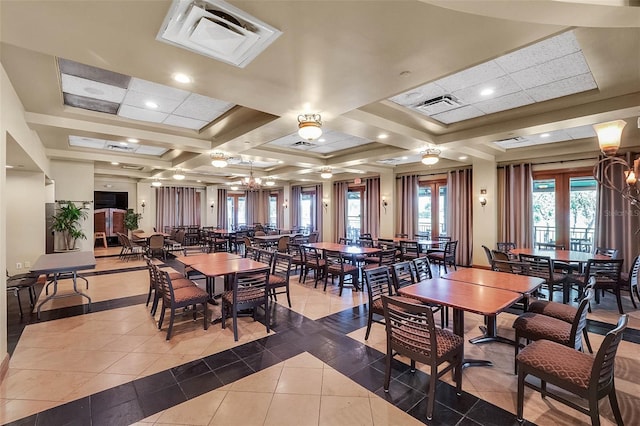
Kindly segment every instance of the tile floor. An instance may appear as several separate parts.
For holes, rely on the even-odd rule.
[[[19,323],[15,299],[9,295],[9,337],[12,354],[9,372],[0,385],[0,423],[5,424],[95,424],[250,425],[254,424],[367,425],[396,425],[425,423],[427,373],[411,373],[406,364],[395,362],[389,394],[382,391],[386,345],[383,325],[374,324],[370,339],[365,343],[366,313],[365,294],[347,290],[339,298],[336,289],[314,289],[311,279],[305,285],[292,278],[292,310],[279,304],[272,307],[273,331],[267,335],[264,325],[249,318],[240,319],[240,342],[234,342],[232,330],[213,323],[206,332],[200,319],[194,322],[189,314],[176,324],[172,340],[165,341],[166,329],[159,331],[145,304],[148,288],[148,275],[141,261],[122,262],[116,257],[99,257],[96,269],[85,274],[90,284],[86,291],[93,299],[91,313],[79,296],[57,299],[45,304],[40,322],[33,315]],[[513,347],[496,343],[475,345],[465,344],[466,356],[493,360],[494,368],[467,368],[463,375],[463,397],[456,397],[447,374],[437,390],[435,419],[430,424],[495,425],[514,424],[516,378],[513,374]],[[633,424],[639,413],[640,365],[637,355],[638,343],[624,341],[619,351],[616,366],[618,397],[626,424]],[[543,401],[537,394],[527,393],[524,418],[537,425],[588,424],[588,417],[551,400]],[[617,313],[612,296],[607,298],[589,314],[592,344],[596,350],[602,340],[601,326],[616,323]],[[512,338],[513,312],[498,315],[499,334]],[[466,338],[476,337],[482,318],[468,313],[465,317]],[[626,297],[624,308],[631,313],[630,327],[640,330],[640,311],[634,311]],[[603,424],[615,424],[607,400],[600,404]],[[640,342],[638,331],[629,333],[628,339]],[[96,255],[112,254],[113,248],[96,251]]]

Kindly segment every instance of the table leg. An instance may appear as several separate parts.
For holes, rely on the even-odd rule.
[[[483,330],[484,327],[480,327],[484,334],[475,338],[470,339],[469,342],[473,344],[478,344],[482,343],[495,342],[503,343],[511,345],[515,345],[515,341],[497,335],[497,322],[496,315],[489,316],[485,316],[487,323],[486,329]]]
[[[75,292],[88,299],[88,309],[90,312],[91,308],[91,299],[88,295],[83,293],[77,289],[77,271],[73,271],[73,288]],[[85,277],[80,277],[82,278],[88,283],[88,282]]]
[[[58,273],[54,273],[53,276],[53,290],[51,294],[46,297],[43,301],[38,304],[37,309],[37,318],[40,319],[40,314],[42,305],[43,305],[48,301],[52,299],[53,299],[57,292],[58,278]]]
[[[459,309],[453,308],[453,329],[454,333],[461,337],[464,337],[464,311]],[[492,362],[486,360],[482,360],[463,358],[462,369],[476,366],[493,366]]]

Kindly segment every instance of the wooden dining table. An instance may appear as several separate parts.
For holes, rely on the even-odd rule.
[[[522,254],[526,255],[543,256],[549,257],[551,260],[556,261],[570,263],[576,263],[581,265],[588,262],[591,259],[600,259],[605,260],[610,258],[608,256],[580,251],[566,250],[553,250],[526,248],[517,248],[510,250],[510,253],[517,255]]]
[[[437,277],[432,279],[425,280],[415,284],[400,288],[398,292],[401,295],[417,299],[424,303],[433,303],[453,308],[453,332],[462,337],[464,336],[464,312],[471,312],[488,317],[495,316],[516,302],[521,298],[521,294],[514,291],[474,284]],[[463,368],[474,366],[493,366],[492,362],[488,360],[467,359],[463,360]]]
[[[456,271],[450,272],[442,276],[442,278],[482,286],[510,291],[518,293],[524,300],[524,310],[527,311],[528,301],[528,297],[544,283],[544,279],[540,278],[495,271],[486,269],[474,268],[462,268]],[[516,341],[497,335],[497,315],[491,316],[486,316],[486,327],[481,327],[483,335],[470,339],[470,342],[475,344],[491,342],[497,342],[514,345]]]
[[[205,253],[185,256],[185,255],[176,256],[176,260],[180,262],[186,266],[191,266],[195,264],[202,263],[209,263],[232,260],[241,258],[241,256],[233,253],[223,252],[216,252],[212,253]]]
[[[315,243],[305,243],[301,245],[303,246],[310,247],[325,251],[334,251],[339,252],[343,254],[356,255],[366,255],[379,253],[381,250],[380,248],[370,247],[365,247],[355,246],[337,243],[323,242],[317,242]]]

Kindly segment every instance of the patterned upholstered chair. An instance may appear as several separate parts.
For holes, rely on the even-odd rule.
[[[372,269],[366,269],[364,273],[368,296],[368,315],[367,328],[364,340],[368,340],[371,329],[372,322],[385,323],[374,319],[374,313],[380,316],[384,315],[382,299],[383,295],[391,295],[393,291],[393,283],[387,266],[382,266]],[[415,300],[408,298],[397,296],[395,297],[414,304]]]
[[[269,295],[273,300],[277,301],[277,294],[286,294],[289,308],[291,308],[291,304],[289,282],[292,260],[293,256],[285,253],[277,252],[273,255],[271,270],[269,277],[268,289]]]
[[[621,315],[616,328],[608,332],[595,357],[577,351],[573,349],[548,340],[537,341],[523,349],[516,359],[518,370],[517,419],[521,424],[524,420],[523,416],[524,402],[524,387],[526,386],[541,393],[542,399],[548,396],[590,416],[592,425],[600,425],[598,401],[608,395],[617,425],[624,425],[623,420],[617,400],[614,379],[614,367],[617,350],[628,321],[628,315]],[[573,402],[547,389],[547,383],[574,394],[588,401],[588,408]],[[528,375],[537,377],[542,381],[540,386],[524,381]]]
[[[633,261],[630,268],[629,272],[621,272],[620,281],[620,290],[629,291],[631,301],[635,309],[637,309],[636,303],[634,299],[634,292],[640,302],[640,294],[638,288],[638,280],[640,273],[640,256],[636,256]]]
[[[148,306],[151,299],[152,293],[154,297],[151,310],[151,315],[155,315],[160,297],[162,293],[162,289],[156,275],[161,272],[159,268],[152,261],[148,256],[143,256],[143,257],[147,264],[150,278],[150,283],[146,306]],[[173,271],[172,272],[168,272],[174,289],[178,289],[183,287],[196,285],[190,279],[186,279],[181,273]]]
[[[269,308],[268,287],[270,268],[266,267],[257,270],[235,273],[233,278],[232,289],[223,293],[222,298],[222,329],[226,328],[226,319],[231,315],[233,324],[234,340],[238,342],[238,328],[237,319],[240,311],[252,309],[254,321],[256,318],[256,308],[263,305],[265,312],[265,322],[267,333],[270,331],[269,321]]]
[[[340,253],[342,252],[326,250],[324,253],[325,268],[324,273],[324,291],[326,291],[329,277],[331,277],[332,284],[335,277],[339,277],[339,296],[342,296],[346,276],[350,276],[353,288],[357,291],[359,288],[358,283],[358,279],[360,272],[358,266],[350,262],[351,256]]]
[[[520,339],[524,338],[528,341],[546,339],[578,350],[582,349],[582,340],[581,336],[586,324],[586,320],[587,310],[590,302],[594,297],[594,291],[591,289],[585,293],[585,297],[582,300],[571,323],[546,315],[530,312],[526,312],[522,314],[514,321],[513,326],[515,330],[515,346],[514,367],[517,374],[517,365],[515,361],[520,349]]]
[[[396,355],[402,355],[408,357],[411,361],[411,372],[415,371],[416,361],[430,366],[430,375],[426,418],[432,420],[433,416],[436,386],[439,378],[453,369],[456,386],[456,395],[461,396],[463,352],[464,339],[448,330],[437,329],[431,308],[425,305],[409,301],[405,298],[393,297],[382,295],[383,314],[385,318],[387,339],[386,369],[384,387],[385,392],[389,391],[392,358]],[[446,362],[446,367],[439,371],[439,366]]]

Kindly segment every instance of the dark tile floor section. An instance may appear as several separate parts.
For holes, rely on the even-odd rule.
[[[346,310],[315,321],[310,320],[277,304],[272,310],[276,334],[143,378],[37,414],[10,424],[57,425],[79,424],[108,425],[128,425],[163,410],[269,367],[305,351],[312,354],[369,390],[375,393],[426,424],[467,425],[516,424],[515,416],[476,397],[465,392],[459,398],[455,394],[455,388],[445,383],[438,384],[436,403],[436,415],[433,421],[427,423],[425,413],[428,398],[425,394],[429,376],[421,371],[411,372],[408,366],[397,361],[392,363],[392,378],[388,394],[382,388],[385,369],[384,354],[343,335],[362,327],[362,317],[366,323],[366,309],[361,307]]]

